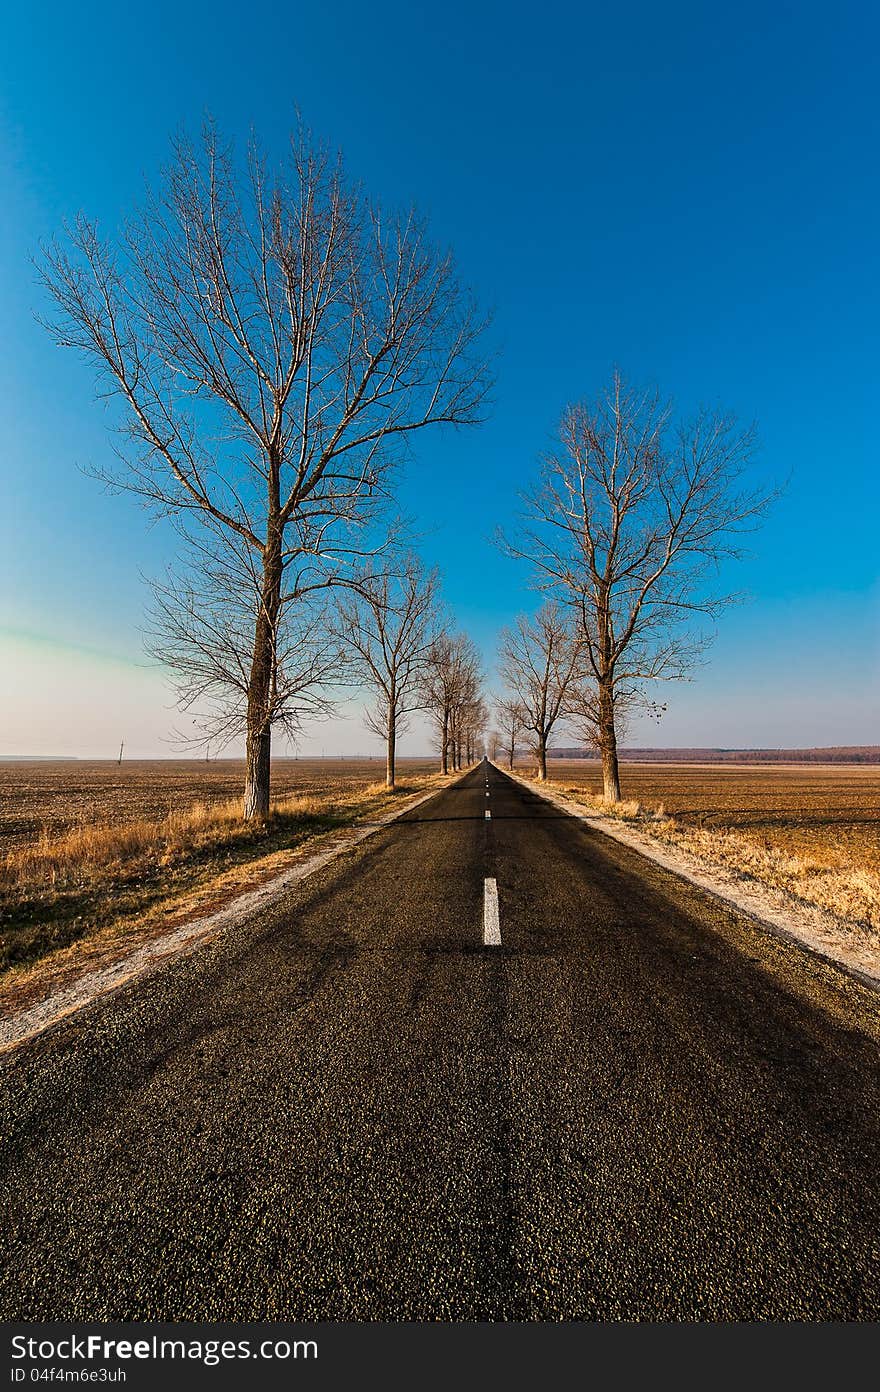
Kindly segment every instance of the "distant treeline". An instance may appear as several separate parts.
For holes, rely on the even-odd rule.
[[[780,763],[791,764],[880,764],[880,746],[840,746],[824,748],[794,749],[656,748],[624,748],[618,753],[621,761],[652,763],[707,763],[730,764]],[[589,749],[575,748],[560,748],[552,751],[551,757],[561,759],[597,759],[598,755]]]

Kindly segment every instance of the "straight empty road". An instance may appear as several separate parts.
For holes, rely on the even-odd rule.
[[[880,1114],[878,998],[843,975],[762,932],[682,881],[564,815],[486,763],[231,933],[86,1010],[2,1062],[0,1088],[3,1129],[0,1308],[7,1319],[466,1320],[816,1320],[880,1318]]]

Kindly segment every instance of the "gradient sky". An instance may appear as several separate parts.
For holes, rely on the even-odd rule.
[[[0,67],[0,477],[0,754],[113,755],[122,736],[131,754],[172,754],[164,739],[175,722],[167,683],[144,659],[140,631],[147,594],[142,575],[161,571],[171,540],[130,497],[108,496],[75,466],[107,462],[112,441],[86,365],[52,345],[32,317],[42,304],[28,257],[79,208],[112,229],[158,172],[176,128],[196,129],[207,111],[239,142],[252,126],[276,149],[299,107],[313,130],[344,149],[350,170],[386,203],[416,202],[430,217],[436,239],[454,245],[463,276],[494,311],[500,375],[491,420],[480,430],[420,440],[401,499],[424,533],[423,554],[444,571],[447,601],[492,661],[498,628],[534,601],[524,571],[491,547],[493,529],[509,522],[567,401],[596,394],[616,363],[636,382],[655,382],[685,409],[717,402],[758,423],[763,446],[755,472],[790,484],[733,580],[751,599],[723,618],[708,662],[692,684],[667,689],[668,713],[659,728],[647,722],[634,731],[634,743],[773,746],[880,742],[878,714],[878,361],[880,209],[876,64],[880,10],[863,4],[502,4],[277,6],[256,10],[226,2],[174,4],[37,4],[6,9]],[[311,732],[304,749],[365,750],[375,747],[352,712],[348,721]],[[418,729],[407,747],[425,747]]]

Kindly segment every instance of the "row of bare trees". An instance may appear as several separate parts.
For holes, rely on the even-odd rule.
[[[437,734],[441,755],[441,773],[458,769],[471,762],[487,721],[487,711],[481,696],[481,664],[475,646],[465,634],[449,635],[443,634],[434,646],[425,682],[425,707],[429,711]]]
[[[463,767],[478,754],[488,722],[478,653],[440,614],[438,577],[401,550],[393,519],[394,471],[413,436],[428,429],[480,421],[491,379],[482,345],[484,324],[448,253],[437,249],[416,214],[384,212],[347,178],[341,160],[297,130],[284,160],[272,165],[253,143],[243,167],[209,124],[198,146],[179,140],[159,191],[112,237],[82,217],[43,253],[39,269],[56,311],[48,325],[58,342],[84,353],[116,408],[122,466],[108,481],[138,495],[180,533],[178,563],[155,588],[151,650],[176,676],[181,705],[215,745],[243,735],[246,744],[245,817],[269,811],[272,730],[296,734],[305,720],[333,709],[329,691],[342,669],[371,694],[368,724],[386,743],[388,784],[394,786],[398,738],[416,710],[427,712],[436,730],[442,771]],[[720,412],[706,411],[683,423],[656,394],[635,392],[616,375],[608,393],[564,412],[558,450],[547,457],[506,551],[528,563],[544,602],[502,636],[494,748],[513,762],[518,740],[526,739],[545,778],[551,738],[567,726],[600,750],[607,799],[620,797],[617,745],[626,717],[650,705],[653,682],[684,679],[708,639],[703,628],[733,597],[719,592],[715,575],[768,504],[767,495],[744,486],[755,437]]]
[[[506,692],[494,709],[512,764],[519,736],[537,759],[539,778],[545,778],[548,745],[554,730],[564,725],[601,754],[605,800],[620,800],[618,741],[628,719],[643,709],[658,715],[662,707],[652,698],[653,682],[685,680],[712,636],[705,626],[737,597],[719,590],[717,579],[723,562],[740,555],[739,537],[757,524],[774,495],[744,484],[755,443],[754,429],[741,429],[730,415],[703,409],[690,421],[674,420],[672,407],[656,394],[634,391],[615,373],[611,386],[595,403],[572,406],[563,414],[559,449],[544,459],[538,486],[526,496],[522,524],[513,538],[501,539],[508,553],[529,563],[536,586],[547,598],[533,619],[521,618],[501,639],[500,669]]]
[[[386,786],[395,787],[397,742],[414,712],[426,712],[436,732],[442,774],[473,763],[489,716],[481,695],[482,670],[474,644],[463,634],[451,634],[439,600],[439,581],[436,571],[426,572],[417,558],[409,554],[397,571],[373,569],[347,590],[339,605],[331,630],[342,646],[337,665],[350,671],[360,688],[371,692],[372,702],[366,713],[366,727],[386,742]]]

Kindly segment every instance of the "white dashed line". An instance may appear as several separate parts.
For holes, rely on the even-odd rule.
[[[485,878],[484,883],[484,918],[483,941],[486,946],[501,946],[501,940],[497,884],[495,878]]]
[[[490,821],[491,817],[491,811],[488,809],[486,809],[485,814],[485,819]]]

